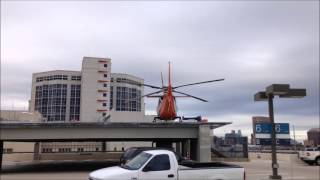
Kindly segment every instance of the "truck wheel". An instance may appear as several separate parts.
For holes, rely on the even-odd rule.
[[[316,160],[316,165],[320,166],[320,157],[317,157]]]

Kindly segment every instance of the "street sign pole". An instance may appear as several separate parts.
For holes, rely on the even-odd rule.
[[[282,176],[278,175],[278,170],[279,166],[277,162],[276,145],[276,132],[274,120],[273,102],[274,95],[270,94],[268,96],[269,115],[269,116],[272,128],[271,129],[271,141],[272,159],[272,168],[273,174],[269,177],[272,179],[281,179],[281,177]]]
[[[266,86],[266,91],[261,91],[257,92],[254,96],[254,101],[263,101],[268,100],[269,112],[269,116],[271,123],[272,128],[271,132],[271,136],[272,142],[271,141],[272,155],[272,166],[273,174],[269,177],[272,179],[281,179],[281,176],[278,175],[278,170],[279,166],[277,162],[276,151],[276,136],[274,119],[273,104],[273,100],[274,96],[278,96],[281,98],[301,98],[306,96],[306,89],[292,89],[289,84],[273,84],[267,87]]]

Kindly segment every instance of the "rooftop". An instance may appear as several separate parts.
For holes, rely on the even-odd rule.
[[[125,127],[132,128],[186,128],[193,128],[197,127],[201,125],[205,125],[210,126],[211,130],[225,125],[231,124],[231,122],[215,122],[203,123],[199,122],[195,123],[194,122],[190,123],[186,122],[180,123],[176,122],[160,123],[119,123],[111,122],[107,123],[97,122],[77,122],[55,123],[45,123],[25,122],[21,122],[20,120],[20,123],[16,122],[0,121],[0,129],[21,128],[76,128],[98,128],[96,127],[105,128],[127,128]]]

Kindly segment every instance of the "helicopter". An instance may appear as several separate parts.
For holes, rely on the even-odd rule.
[[[169,61],[168,80],[168,86],[164,86],[162,72],[161,75],[162,87],[152,85],[148,84],[139,84],[139,85],[147,87],[154,89],[158,89],[158,91],[157,91],[143,95],[141,98],[145,97],[152,98],[159,98],[157,108],[157,116],[155,117],[153,122],[156,122],[157,119],[162,120],[168,121],[172,121],[177,119],[184,120],[194,120],[201,121],[201,116],[195,117],[189,117],[189,118],[177,116],[177,111],[176,98],[185,97],[193,98],[203,102],[209,102],[206,100],[198,97],[179,91],[177,91],[178,88],[202,84],[215,82],[219,81],[223,81],[225,79],[218,79],[212,80],[193,83],[180,85],[178,86],[172,86],[171,81],[171,64]],[[175,95],[174,94],[174,93],[179,94],[179,96]],[[162,93],[161,95],[156,95],[159,94]]]

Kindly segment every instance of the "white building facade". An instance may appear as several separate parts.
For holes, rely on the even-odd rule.
[[[80,111],[80,122],[90,122],[101,121],[104,117],[108,117],[110,114],[109,108],[110,96],[111,63],[111,59],[84,57],[82,64],[81,79],[82,77],[81,84],[81,88]]]
[[[77,96],[80,98],[79,96],[81,84],[81,73],[77,71],[70,71],[56,70],[52,71],[38,73],[34,73],[32,79],[32,90],[30,103],[29,108],[31,112],[37,111],[42,114],[43,119],[42,120],[46,122],[67,122],[74,119],[78,119],[79,121],[80,112],[78,109],[77,113],[74,108],[77,102],[74,102],[70,95],[75,93],[76,89],[78,89]]]
[[[107,58],[84,57],[82,63],[81,71],[57,70],[35,73],[32,76],[32,83],[31,98],[29,101],[29,112],[5,111],[1,110],[1,115],[0,120],[6,121],[11,120],[25,122],[25,121],[36,122],[55,123],[72,122],[76,123],[87,122],[151,122],[154,116],[145,116],[145,112],[144,101],[141,97],[144,92],[143,84],[144,80],[135,76],[121,73],[111,73],[111,59]],[[12,160],[25,160],[56,159],[103,158],[107,155],[106,151],[121,151],[132,146],[150,146],[152,142],[49,142],[25,143],[4,143],[5,159]],[[36,157],[32,154],[17,156],[11,153],[14,151],[21,151],[25,152],[34,150],[40,153]],[[82,153],[86,154],[86,158],[78,155]]]
[[[112,73],[111,76],[110,110],[111,117],[110,121],[115,122],[144,122],[152,120],[145,115],[145,110],[143,98],[141,98],[142,94],[143,96],[144,88],[140,85],[144,83],[143,79],[131,75],[118,73]]]
[[[133,122],[150,121],[150,118],[145,117],[144,101],[142,97],[144,90],[142,85],[143,79],[127,74],[111,73],[111,59],[105,58],[84,57],[82,63],[82,67],[81,71],[74,71],[58,70],[36,73],[32,75],[32,85],[31,98],[29,106],[31,112],[39,112],[43,117],[42,121],[47,122],[104,122],[108,121],[117,122]]]

